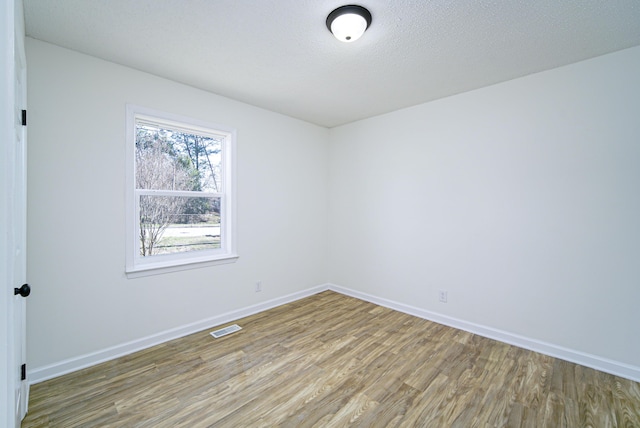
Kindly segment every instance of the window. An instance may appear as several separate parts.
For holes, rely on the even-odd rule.
[[[127,256],[126,271],[129,277],[153,274],[234,261],[237,257],[235,252],[234,181],[234,159],[235,131],[209,124],[132,105],[127,105]]]

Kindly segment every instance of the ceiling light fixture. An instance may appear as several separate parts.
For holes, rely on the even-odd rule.
[[[345,5],[333,10],[328,16],[326,22],[327,27],[332,34],[339,40],[343,42],[352,42],[360,38],[367,28],[370,26],[372,19],[371,13],[364,7],[356,5]]]

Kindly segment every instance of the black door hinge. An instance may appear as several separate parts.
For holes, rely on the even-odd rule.
[[[26,126],[27,124],[27,112],[26,110],[22,110],[22,126]]]
[[[26,380],[26,364],[22,364],[21,369],[21,380]]]

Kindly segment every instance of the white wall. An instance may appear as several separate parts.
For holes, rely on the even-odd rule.
[[[31,371],[42,368],[304,290],[326,282],[454,318],[627,364],[640,368],[640,344],[634,331],[640,323],[640,190],[640,48],[635,48],[329,130],[28,38],[29,90],[29,280],[34,290],[28,306],[28,354]],[[238,263],[129,280],[124,275],[125,106],[128,102],[237,128],[238,132]],[[437,303],[438,289],[448,290],[449,303]],[[255,280],[263,280],[264,292],[253,292]]]
[[[30,369],[34,370],[208,318],[326,283],[326,259],[328,131],[323,128],[28,38],[29,90],[28,277],[33,289],[28,308],[28,352]],[[232,264],[135,279],[125,278],[125,103],[132,103],[237,129],[238,185],[238,261]],[[263,281],[263,292],[254,293],[255,280]]]
[[[640,367],[640,343],[638,339],[640,290],[640,46],[631,49],[332,129],[330,133],[329,204],[329,282],[363,293],[569,349]],[[448,304],[438,303],[437,290],[448,290]]]

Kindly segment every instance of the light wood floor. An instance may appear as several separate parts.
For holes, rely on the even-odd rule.
[[[255,427],[259,426],[316,427],[364,426],[458,427],[640,427],[640,384],[573,364],[447,327],[329,291],[236,321],[244,330],[216,340],[205,331],[32,386],[29,411],[22,427]]]

